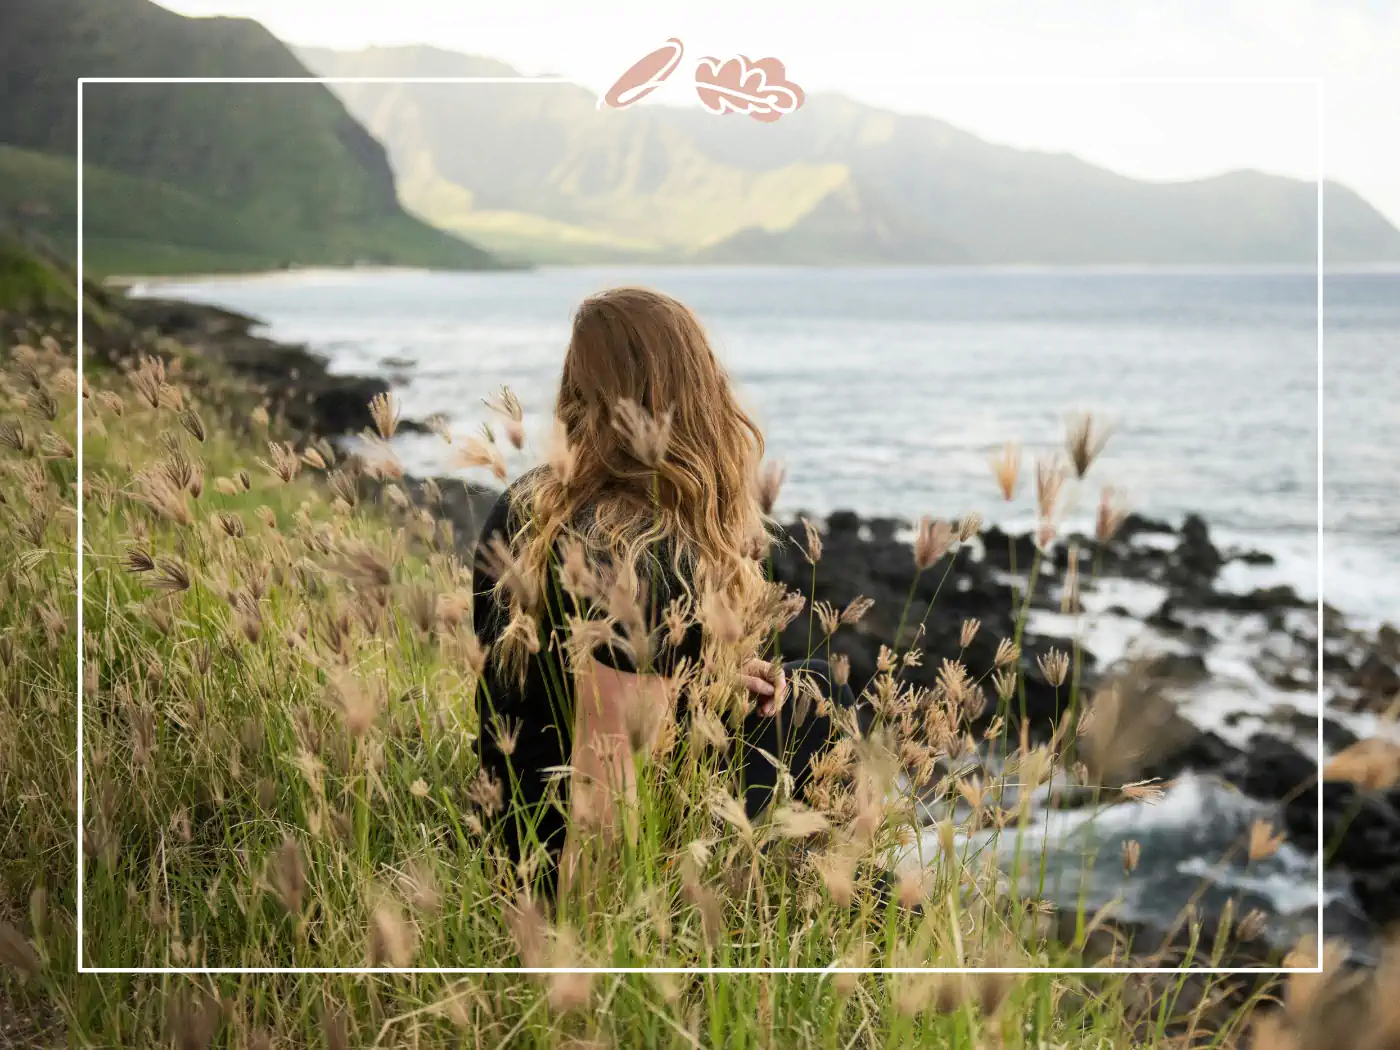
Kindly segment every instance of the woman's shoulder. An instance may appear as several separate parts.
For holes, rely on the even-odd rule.
[[[542,467],[537,467],[521,475],[499,493],[485,519],[481,531],[482,539],[499,533],[506,540],[512,538],[521,526],[529,492]]]

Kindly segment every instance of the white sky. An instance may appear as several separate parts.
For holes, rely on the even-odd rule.
[[[288,42],[342,48],[421,43],[502,59],[528,74],[560,73],[600,92],[630,63],[672,35],[686,42],[686,63],[653,100],[682,102],[690,89],[676,81],[699,55],[776,55],[806,91],[834,90],[876,105],[937,116],[991,140],[1022,147],[1067,151],[1126,174],[1153,179],[1186,178],[1246,167],[1311,179],[1317,175],[1317,92],[1314,84],[1199,84],[1123,83],[1121,78],[1323,77],[1326,173],[1353,187],[1400,225],[1400,0],[844,0],[840,2],[725,0],[650,5],[631,0],[511,0],[489,4],[433,0],[164,0],[163,5],[187,14],[235,14],[255,18]],[[1076,80],[1072,83],[994,83],[999,78]],[[916,82],[974,77],[979,83]]]

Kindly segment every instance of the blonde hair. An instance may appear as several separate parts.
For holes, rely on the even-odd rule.
[[[727,376],[694,313],[676,299],[646,288],[621,287],[586,298],[575,313],[556,406],[559,447],[547,467],[526,475],[516,487],[512,509],[521,526],[509,543],[518,571],[543,592],[556,544],[566,533],[580,542],[589,556],[614,569],[648,579],[640,563],[664,542],[677,576],[696,594],[720,593],[743,604],[763,581],[750,551],[765,534],[765,518],[754,487],[765,444],[757,424],[736,400]]]

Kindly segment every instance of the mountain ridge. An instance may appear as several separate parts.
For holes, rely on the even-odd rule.
[[[1243,170],[1193,180],[1145,181],[1110,171],[1069,153],[1024,150],[993,143],[933,116],[893,113],[835,94],[811,94],[802,110],[772,124],[716,117],[696,107],[642,106],[625,111],[599,110],[591,91],[569,84],[468,86],[332,85],[353,113],[384,141],[396,170],[433,171],[432,184],[401,182],[405,207],[438,225],[474,237],[493,249],[571,262],[630,260],[717,262],[1207,265],[1308,264],[1316,261],[1316,184]],[[297,54],[320,75],[519,76],[505,63],[425,45],[345,52],[303,47]],[[1324,218],[1329,263],[1400,261],[1400,231],[1352,190],[1329,181]]]
[[[252,264],[387,262],[469,267],[490,266],[494,261],[478,248],[410,217],[399,204],[393,172],[383,148],[324,85],[91,83],[84,87],[84,158],[90,182],[138,180],[127,187],[178,212],[187,205],[203,211],[200,222],[182,223],[161,207],[126,215],[88,208],[86,233],[104,264],[183,253]],[[292,77],[312,75],[290,49],[258,22],[241,18],[188,18],[144,0],[9,0],[0,13],[0,87],[8,104],[0,110],[0,143],[8,148],[0,173],[6,183],[22,180],[26,198],[15,185],[0,186],[0,203],[32,213],[47,210],[49,220],[29,223],[61,243],[73,236],[77,146],[77,77]]]

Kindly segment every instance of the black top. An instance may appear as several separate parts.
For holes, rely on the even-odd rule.
[[[512,499],[518,492],[519,481],[498,498],[483,527],[474,564],[473,625],[481,644],[490,648],[486,669],[476,694],[479,723],[478,749],[482,768],[502,784],[506,811],[501,830],[511,855],[519,860],[523,846],[533,845],[535,834],[552,859],[563,845],[568,782],[560,780],[558,793],[549,790],[550,768],[567,765],[572,757],[573,683],[564,654],[568,635],[568,614],[591,619],[593,612],[559,587],[557,558],[552,559],[545,589],[545,616],[540,626],[539,652],[528,658],[524,680],[500,666],[493,652],[511,617],[508,602],[495,594],[497,579],[483,553],[495,536],[508,543],[522,525]],[[653,630],[652,661],[645,671],[669,675],[683,658],[698,663],[703,640],[702,631],[692,618],[678,644],[673,644],[661,622],[669,602],[690,592],[664,552],[656,551],[642,571],[650,626]],[[639,671],[629,654],[620,647],[603,644],[595,647],[592,655],[601,663],[629,673]],[[509,755],[501,747],[500,728],[519,731]],[[533,835],[523,817],[528,815],[537,822]]]

